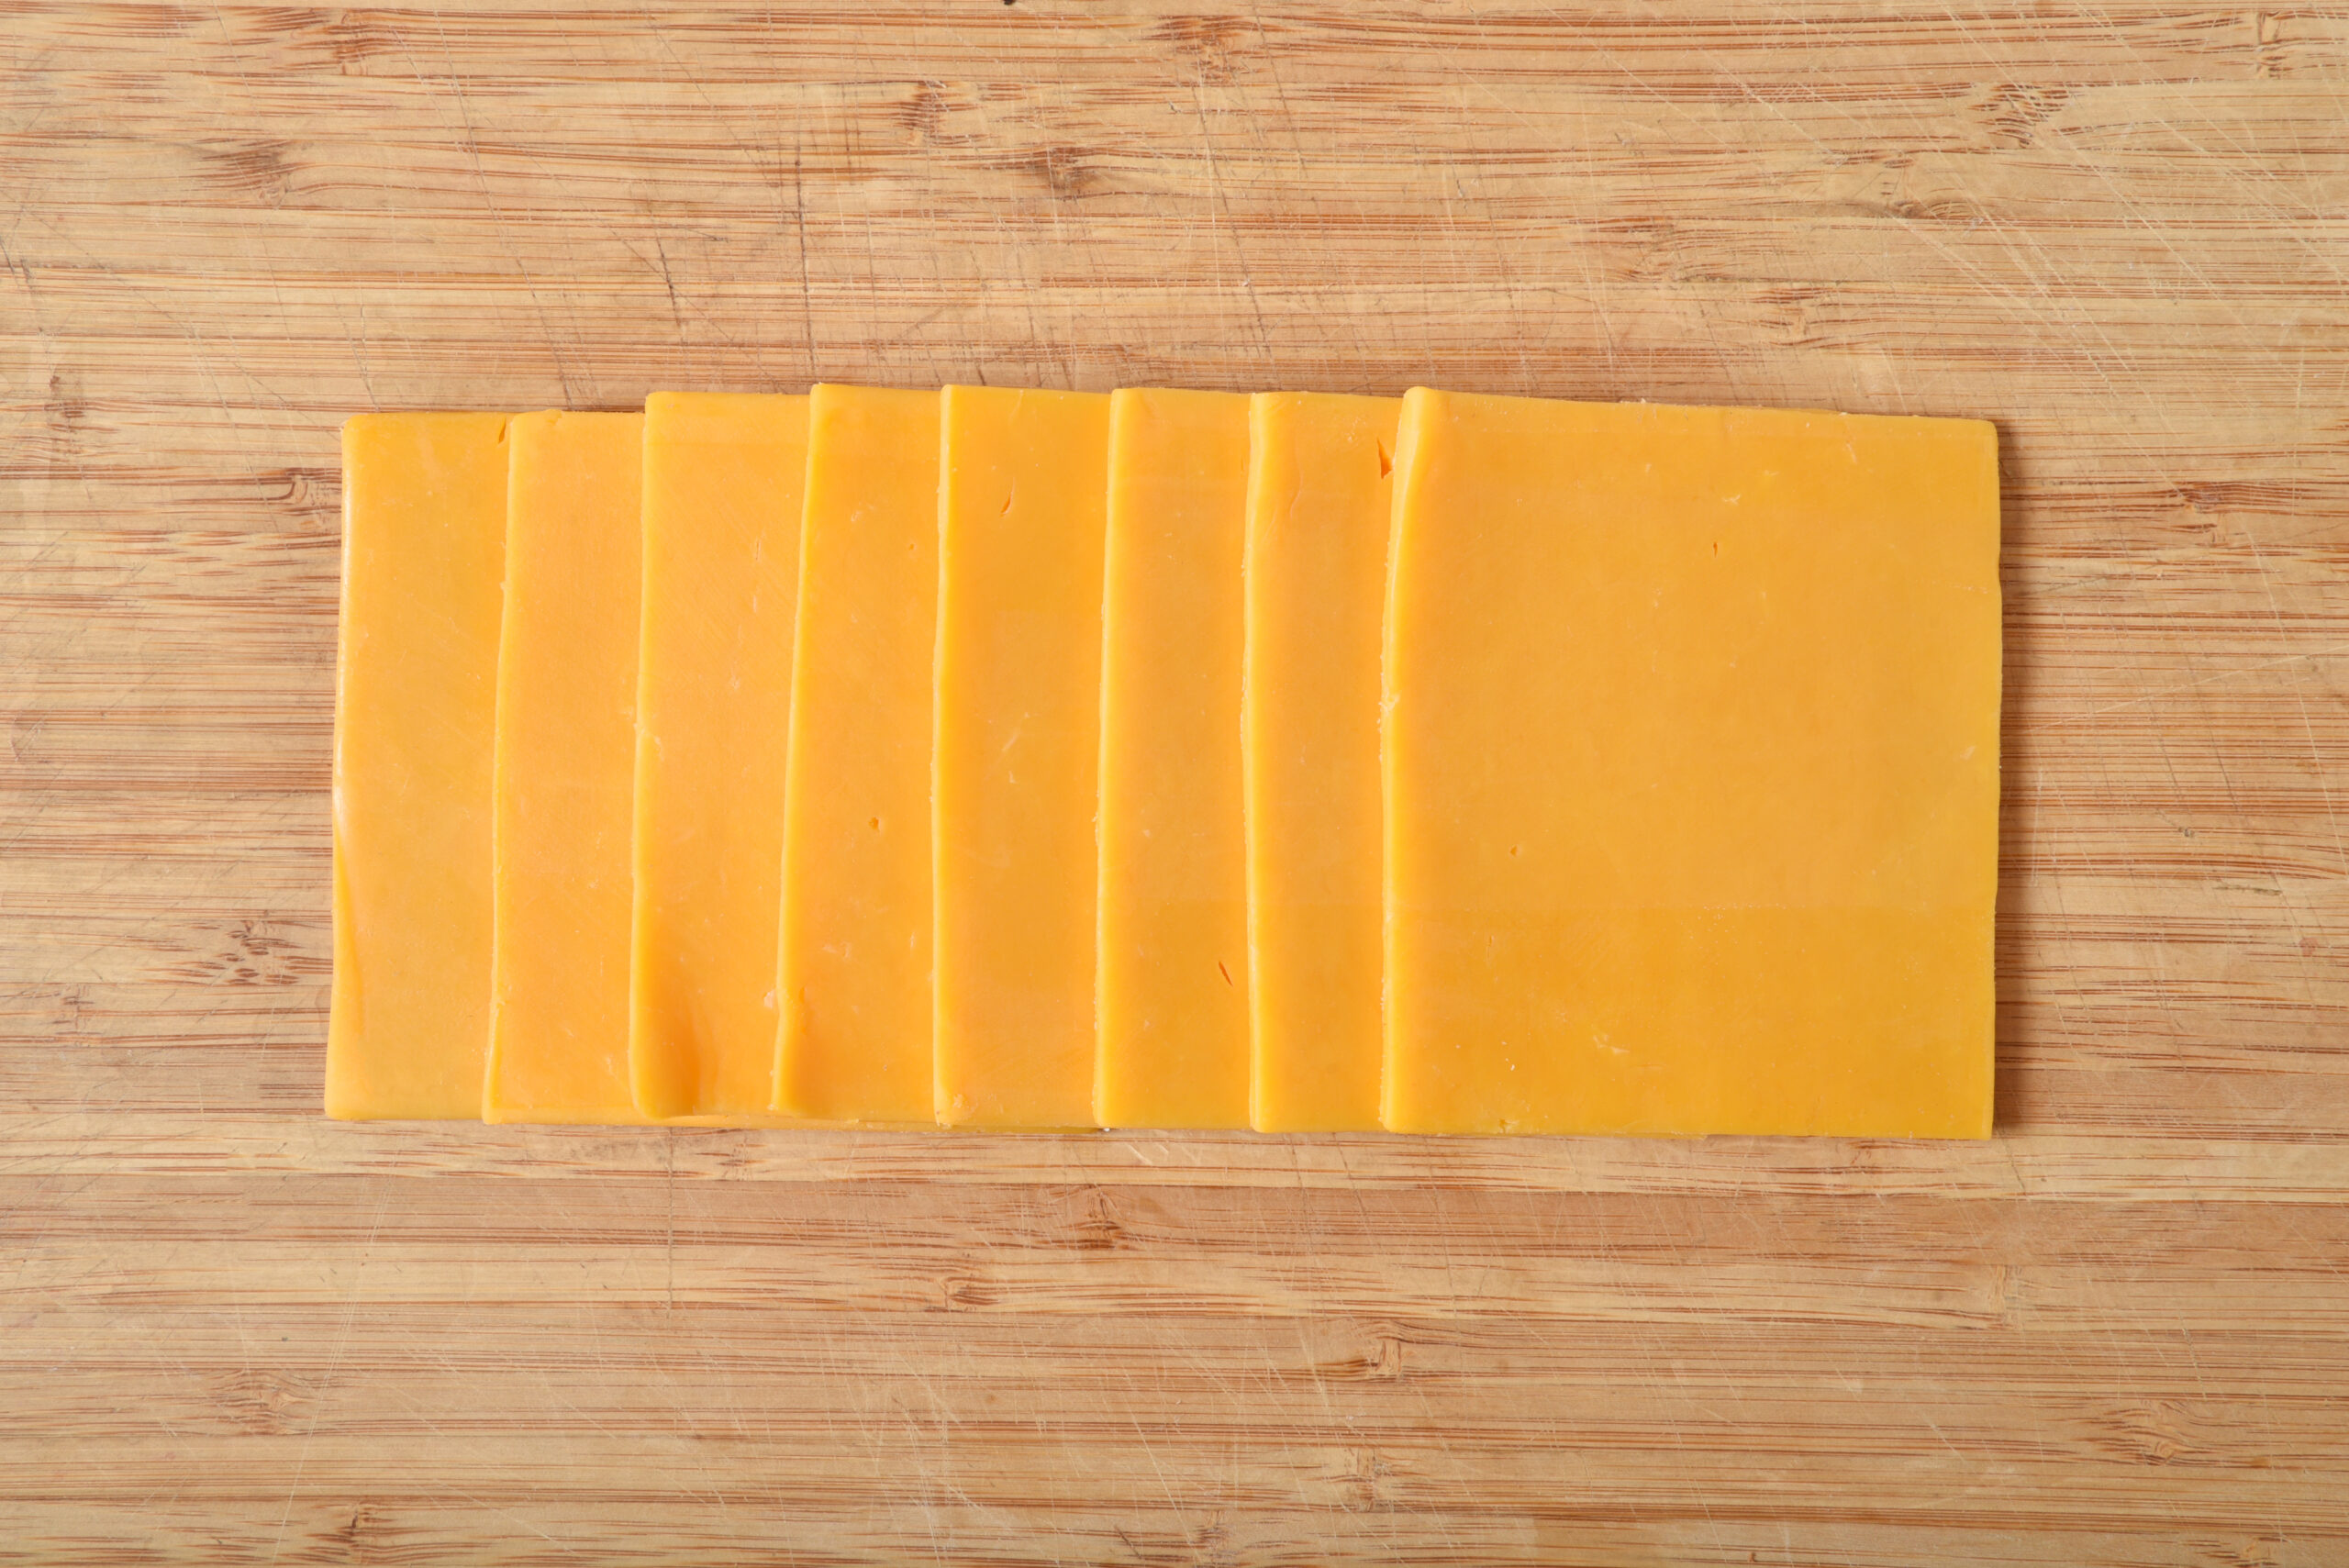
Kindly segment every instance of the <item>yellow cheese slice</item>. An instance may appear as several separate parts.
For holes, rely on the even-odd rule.
[[[939,617],[933,767],[936,1116],[947,1125],[1041,1128],[1090,1124],[1094,1062],[1095,835],[1108,403],[1107,395],[949,386],[941,395]]]
[[[2000,622],[1996,435],[1987,424],[1807,413],[1569,404],[1412,391],[1400,421],[1385,649],[1387,970],[1384,1121],[1397,1130],[1987,1137],[1991,1122]]]
[[[634,804],[629,1053],[634,1104],[649,1117],[763,1115],[770,1109],[777,1021],[774,977],[802,490],[807,463],[807,397],[657,393],[648,396],[643,424],[642,562]]]
[[[777,1108],[835,1118],[926,1123],[933,1118],[931,951],[930,762],[938,574],[940,399],[938,394],[818,385],[811,395],[786,810],[779,980],[783,1018],[774,1073]]]
[[[1110,409],[1100,727],[1097,1043],[1094,1116],[1105,1127],[1245,1128],[1249,1110],[1246,891],[1241,751],[1241,567],[1249,454],[1249,399],[1226,393],[1127,389],[1113,394]]]
[[[479,1116],[490,1000],[492,762],[507,492],[507,416],[494,413],[362,415],[343,426],[344,541],[333,775],[334,953],[325,1084],[326,1113],[339,1118],[472,1118]]]
[[[629,1044],[632,798],[640,562],[641,415],[538,413],[511,420],[505,605],[498,665],[495,840],[495,944],[491,1040],[483,1110],[486,1120],[627,1124],[643,1121],[631,1095]]]
[[[1252,1016],[1251,1125],[1264,1131],[1375,1129],[1379,1124],[1383,962],[1379,743],[1381,630],[1398,401],[1341,395],[1264,394],[1253,397],[1244,575],[1246,639],[1243,717]]]

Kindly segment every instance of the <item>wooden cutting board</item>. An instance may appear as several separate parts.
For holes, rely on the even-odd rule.
[[[1309,6],[1219,12],[1059,0],[865,5],[402,10],[10,5],[0,38],[0,1562],[2310,1563],[2349,1559],[2349,14],[2053,6]],[[334,1126],[321,1119],[340,420],[371,407],[634,406],[651,387],[792,389],[818,376],[884,383],[1475,390],[1992,417],[2004,434],[2008,642],[1998,1137],[1985,1145],[1090,1136],[1050,1138]]]

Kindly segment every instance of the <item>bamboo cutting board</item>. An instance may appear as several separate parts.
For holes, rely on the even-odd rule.
[[[887,6],[351,10],[58,3],[0,15],[0,1561],[1896,1563],[2339,1564],[2349,1559],[2349,13],[1995,5],[1268,6],[1228,12],[1048,0]],[[817,376],[877,383],[1473,390],[1993,417],[2005,445],[2007,676],[1998,1138],[1986,1144],[813,1134],[340,1126],[321,1120],[340,420],[371,407],[634,406],[649,388],[797,389]]]

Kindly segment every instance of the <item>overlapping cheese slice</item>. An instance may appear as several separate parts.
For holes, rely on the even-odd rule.
[[[1412,391],[1400,419],[1385,632],[1386,1126],[1401,1131],[1693,1134],[1738,1132],[1981,1137],[1991,1125],[2000,627],[1995,432],[1984,423],[1792,412],[1576,404]]]
[[[1182,1129],[1247,1126],[1249,1029],[1245,853],[1240,713],[1243,628],[1241,572],[1249,460],[1248,399],[1231,393],[1124,390],[1113,395],[1109,438],[1098,825],[1098,1046],[1093,1118],[1103,1125]]]
[[[493,413],[362,415],[343,427],[344,550],[333,773],[334,955],[324,1092],[328,1114],[343,1119],[477,1118],[488,1038],[492,937],[491,816],[497,659],[507,493],[507,416]]]
[[[642,565],[635,751],[629,1058],[634,1105],[650,1118],[754,1118],[769,1113],[777,1016],[774,984],[803,497],[809,400],[799,396],[656,393],[648,397],[642,432]]]
[[[785,836],[779,987],[782,1024],[773,1088],[776,1108],[828,1118],[893,1122],[930,1121],[933,1116],[930,760],[937,626],[939,395],[819,384],[812,393]]]
[[[935,892],[935,1115],[946,1126],[1045,1128],[1091,1125],[1093,1118],[1097,877],[1094,823],[1098,766],[1102,592],[1109,398],[1099,395],[949,386],[942,394],[933,790]]]

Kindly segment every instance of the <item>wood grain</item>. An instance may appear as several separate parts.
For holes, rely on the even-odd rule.
[[[1313,1562],[2336,1564],[2349,1547],[2349,11],[2149,5],[1267,6],[1244,9],[966,0],[945,6],[449,7],[0,4],[0,1562]],[[317,1116],[328,940],[327,803],[340,418],[370,407],[630,406],[654,386],[794,390],[812,380],[1482,390],[1993,417],[2003,430],[2008,600],[1998,1138],[1987,1145],[952,1136],[330,1126]]]

